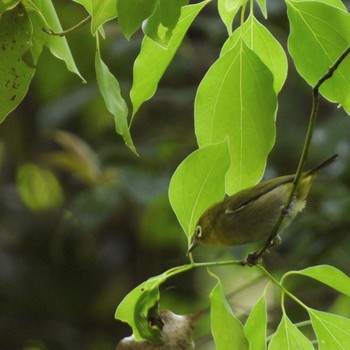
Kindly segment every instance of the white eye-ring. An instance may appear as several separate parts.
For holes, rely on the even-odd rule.
[[[202,236],[202,230],[200,225],[198,225],[197,227],[196,225],[195,234],[197,238],[201,238]]]

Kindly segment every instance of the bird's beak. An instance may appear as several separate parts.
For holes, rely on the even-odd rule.
[[[198,246],[198,243],[194,240],[190,246],[189,247],[187,251],[187,256],[189,256],[189,255],[193,250],[195,248]]]

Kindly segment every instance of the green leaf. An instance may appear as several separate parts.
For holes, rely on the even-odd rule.
[[[269,344],[268,350],[314,350],[313,346],[309,339],[304,336],[294,324],[290,321],[288,317],[284,314],[278,327],[276,332],[273,336]]]
[[[220,280],[218,278],[218,282],[211,292],[210,294],[211,312],[210,310],[211,318],[211,329],[217,350],[248,350],[248,343],[245,337],[243,327],[241,323],[234,315],[226,300]]]
[[[20,0],[2,0],[0,3],[0,15],[6,11],[10,10],[14,8],[18,5],[19,1]]]
[[[190,269],[192,265],[184,265],[169,270],[160,275],[151,278],[141,284],[135,288],[122,300],[117,309],[115,314],[115,318],[128,323],[131,327],[136,340],[144,339],[156,344],[161,342],[162,338],[162,334],[159,329],[150,327],[148,321],[150,315],[158,314],[158,305],[160,297],[159,292],[159,286],[171,276],[185,271]]]
[[[350,15],[343,10],[333,5],[329,5],[323,2],[313,1],[305,1],[303,2],[288,0],[288,16],[291,28],[288,44],[289,49],[297,69],[300,74],[310,85],[314,86],[321,77],[327,72],[329,67],[334,63],[350,44]],[[347,113],[350,113],[350,57],[347,57],[341,64],[335,72],[333,76],[329,79],[321,86],[320,91],[324,97],[343,106]]]
[[[35,9],[31,8],[26,8],[33,30],[31,41],[31,51],[34,63],[35,64],[36,64],[41,54],[43,46],[45,42],[47,34],[44,33],[42,29],[44,25],[43,19],[40,15]]]
[[[41,211],[56,208],[62,205],[63,201],[63,193],[60,184],[54,174],[48,170],[29,163],[23,165],[18,169],[17,176],[17,185],[20,196],[24,204],[33,211]]]
[[[31,49],[32,28],[27,14],[23,5],[20,4],[13,9],[2,14],[0,24],[0,51],[1,55],[0,66],[0,74],[1,78],[0,91],[0,123],[14,109],[18,106],[26,94],[31,80],[35,72],[34,64],[34,60],[32,56]]]
[[[101,25],[110,20],[117,17],[117,0],[93,0],[95,1],[87,0],[74,0],[84,6],[89,13],[90,13],[92,17],[91,26],[91,31],[93,35],[94,35]]]
[[[239,10],[242,6],[242,5],[247,3],[247,0],[218,0],[218,10],[221,18],[227,29],[229,35],[233,34],[232,33],[232,25],[234,18]]]
[[[198,143],[200,147],[219,142],[228,137],[231,160],[231,166],[226,175],[226,193],[233,194],[256,183],[261,177],[265,168],[267,156],[274,143],[275,137],[275,117],[277,106],[277,101],[273,86],[273,78],[271,72],[253,51],[247,47],[242,39],[234,47],[219,58],[211,67],[201,82],[197,92],[195,104],[195,128]]]
[[[160,21],[163,26],[171,29],[175,28],[176,24],[177,24],[181,14],[181,7],[188,4],[189,0],[160,0],[159,4],[160,12]]]
[[[255,305],[250,314],[245,324],[244,329],[244,333],[249,343],[249,350],[262,350],[266,349],[266,338],[267,316],[266,303],[264,294]]]
[[[311,319],[313,328],[316,334],[318,341],[320,350],[345,350],[349,348],[350,340],[350,319],[337,315],[329,313],[323,312],[316,310],[310,309],[308,310]]]
[[[274,88],[277,95],[282,88],[287,77],[288,65],[287,58],[284,50],[280,44],[268,30],[268,29],[258,22],[256,18],[251,14],[241,28],[237,29],[225,43],[222,48],[221,55],[224,54],[235,46],[242,36],[245,43],[262,61],[270,70],[273,75],[274,81]]]
[[[148,18],[153,14],[156,9],[157,0],[117,0],[117,8],[119,19],[119,24],[123,33],[128,40],[132,35],[141,25],[144,20]]]
[[[134,75],[132,88],[130,94],[133,106],[133,116],[135,115],[142,103],[153,96],[157,88],[157,86],[162,76],[175,54],[185,34],[192,22],[201,10],[210,0],[207,0],[200,3],[183,7],[179,21],[174,29],[166,49],[160,46],[155,42],[147,37],[144,38],[142,43],[141,50],[134,64]],[[163,28],[164,32],[167,29]]]
[[[143,339],[158,343],[163,339],[160,330],[149,327],[149,311],[152,310],[157,309],[160,297],[159,292],[159,285],[167,279],[162,275],[151,278],[135,288],[122,300],[117,309],[115,314],[115,318],[128,323],[131,327],[136,340],[140,340]]]
[[[227,141],[202,148],[191,153],[178,167],[172,177],[169,188],[169,197],[171,205],[182,227],[189,239],[190,239],[194,231],[195,225],[201,214],[212,204],[220,200],[224,197],[225,189],[225,174],[230,164],[230,159],[228,150]]]
[[[126,144],[133,152],[137,154],[135,147],[131,138],[129,127],[127,122],[128,110],[126,103],[121,95],[119,83],[102,60],[100,54],[98,50],[96,50],[95,60],[95,64],[97,83],[106,105],[108,111],[113,114],[115,123],[116,132],[122,136]]]
[[[76,74],[85,82],[84,78],[81,75],[76,66],[68,45],[66,38],[47,34],[47,37],[45,41],[45,45],[49,48],[52,54],[56,57],[64,61],[66,65],[68,70]],[[41,15],[48,27],[52,30],[56,32],[63,31],[61,26],[54,7],[51,0],[47,0],[43,1],[39,0],[31,0],[32,3]]]
[[[265,19],[267,18],[267,13],[266,0],[256,0],[262,12]]]
[[[317,266],[311,267],[298,271],[291,271],[285,274],[284,279],[290,275],[301,275],[310,277],[319,281],[350,297],[350,278],[345,274],[341,271],[332,266],[326,265],[321,265]]]
[[[338,8],[342,10],[347,11],[346,7],[342,1],[343,0],[315,0],[315,1],[327,4]],[[304,1],[306,0],[293,0],[299,2]],[[256,0],[258,1],[260,0]]]

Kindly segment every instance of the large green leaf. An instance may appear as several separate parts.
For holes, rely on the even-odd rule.
[[[291,271],[285,274],[283,280],[288,276],[293,275],[301,275],[310,277],[319,281],[350,297],[350,278],[341,271],[332,266],[326,265],[321,265],[317,266],[311,267],[298,271]]]
[[[234,315],[226,300],[220,280],[218,282],[211,292],[210,297],[211,309],[210,313],[211,319],[211,329],[217,350],[248,350],[248,343],[245,337],[243,327],[241,323]]]
[[[20,4],[12,10],[7,11],[1,15],[0,26],[0,74],[1,78],[0,91],[0,122],[21,102],[26,94],[35,71],[34,64],[34,60],[31,51],[32,27],[25,8]]]
[[[210,0],[207,0],[200,3],[183,7],[180,18],[176,26],[168,43],[167,48],[163,48],[154,41],[147,37],[144,38],[142,43],[141,50],[134,64],[134,75],[132,88],[130,94],[133,106],[133,116],[135,115],[142,103],[153,96],[157,88],[157,86],[162,76],[175,54],[185,34],[192,22],[201,10]],[[167,29],[163,27],[165,32]]]
[[[52,54],[58,58],[64,61],[66,65],[68,70],[76,74],[84,81],[84,78],[80,74],[76,66],[68,45],[66,38],[47,34],[47,37],[45,41],[45,45],[49,48]],[[63,31],[54,7],[51,0],[47,0],[43,1],[39,0],[32,0],[30,1],[43,18],[47,26],[53,31],[58,32]]]
[[[125,36],[129,39],[132,35],[141,25],[143,21],[151,16],[154,12],[156,8],[157,0],[117,0],[117,8],[120,26]]]
[[[350,319],[337,315],[319,311],[318,310],[308,309],[312,323],[312,325],[317,337],[319,345],[319,350],[345,350],[349,349],[350,341]]]
[[[265,27],[251,14],[245,23],[231,35],[222,47],[221,56],[234,47],[237,43],[243,37],[245,44],[258,55],[261,60],[269,69],[273,75],[274,81],[274,88],[277,95],[282,88],[287,76],[288,66],[287,58],[284,50],[281,45]]]
[[[243,40],[239,40],[234,47],[221,56],[212,66],[203,79],[198,89],[195,104],[195,128],[198,143],[200,147],[219,142],[228,137],[231,160],[231,165],[226,177],[226,192],[232,194],[259,181],[265,168],[267,156],[274,143],[275,137],[275,117],[277,106],[277,101],[273,86],[273,78],[271,72],[257,55],[245,44]]]
[[[339,8],[339,9],[347,11],[346,7],[342,1],[343,0],[314,0],[323,3]],[[304,0],[293,0],[296,1],[306,1]],[[259,1],[261,0],[256,0]]]
[[[269,344],[268,350],[314,350],[313,346],[309,339],[304,336],[294,324],[290,321],[288,317],[284,314],[278,327],[276,332],[273,336]]]
[[[117,17],[117,0],[93,0],[95,1],[87,0],[73,0],[83,5],[86,9],[92,16],[91,27],[91,31],[93,35],[94,35],[100,26],[106,22],[112,19]]]
[[[267,316],[266,303],[264,294],[255,305],[250,314],[244,326],[244,333],[249,343],[249,350],[262,350],[266,349],[266,338]]]
[[[297,1],[287,0],[288,16],[291,28],[288,43],[289,50],[291,54],[297,69],[301,76],[312,86],[327,72],[329,68],[350,44],[350,15],[341,8],[318,1]],[[343,106],[347,113],[350,113],[350,57],[347,57],[338,68],[331,79],[329,79],[321,86],[320,91],[324,97]]]
[[[189,239],[190,239],[194,231],[195,225],[201,214],[212,204],[223,199],[225,191],[225,174],[230,165],[230,159],[228,150],[227,141],[202,148],[190,154],[178,167],[172,177],[169,188],[169,197],[171,205],[182,227]]]
[[[126,144],[132,151],[136,153],[135,147],[131,138],[130,132],[127,120],[128,113],[128,109],[126,103],[121,95],[120,88],[119,84],[117,80],[102,60],[100,54],[98,50],[96,50],[95,61],[95,65],[97,81],[98,86],[103,97],[107,108],[109,112],[113,114],[115,122],[115,126],[117,133],[122,136]]]
[[[242,6],[244,4],[248,1],[246,0],[218,0],[218,9],[221,19],[225,25],[230,36],[232,33],[232,25],[234,18],[239,10]]]

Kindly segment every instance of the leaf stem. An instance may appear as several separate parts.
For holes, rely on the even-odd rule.
[[[44,27],[42,29],[44,32],[50,35],[58,36],[62,37],[68,34],[69,34],[82,26],[86,23],[91,19],[91,14],[84,19],[80,22],[72,27],[66,30],[60,32],[56,32],[51,29]]]
[[[245,12],[247,4],[246,2],[242,7],[241,11],[240,24],[242,26],[244,24]]]
[[[262,265],[258,264],[256,266],[268,276],[270,280],[280,288],[282,292],[283,293],[287,295],[291,298],[302,307],[306,310],[307,310],[311,309],[299,299],[282,285],[282,284],[273,277]],[[282,310],[284,310],[284,305],[282,305]],[[283,295],[282,300],[284,303],[284,297]]]
[[[309,150],[318,113],[319,105],[319,90],[322,84],[327,80],[331,78],[341,63],[347,56],[350,52],[350,45],[329,68],[327,72],[320,78],[312,88],[312,106],[308,128],[302,152],[293,183],[292,188],[286,203],[277,220],[264,246],[257,251],[248,255],[246,259],[242,262],[243,264],[254,265],[258,263],[260,259],[270,247],[274,245],[273,242],[278,233],[282,223],[285,218],[284,211],[288,211],[292,202],[300,179],[302,175],[303,169],[308,157]]]

